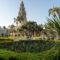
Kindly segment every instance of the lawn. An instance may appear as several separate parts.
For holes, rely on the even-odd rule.
[[[30,41],[29,40],[23,41],[22,40],[18,42],[7,42],[7,43],[6,42],[0,43],[0,60],[60,60],[59,56],[60,56],[60,40],[56,40],[54,41],[54,40],[50,40],[50,41],[44,41],[44,40],[41,40],[39,41],[39,40],[30,40]],[[19,53],[18,51],[20,51]],[[23,51],[25,51],[24,53]],[[4,48],[2,49],[2,48]],[[18,48],[18,50],[17,49]],[[20,51],[20,50],[22,50]],[[13,50],[12,49],[13,49]],[[15,49],[15,50],[14,50]],[[30,50],[29,49],[30,49]],[[39,50],[40,50],[40,51]],[[21,51],[22,51],[22,52]],[[35,52],[34,52],[35,51]]]
[[[32,53],[26,53],[28,52],[23,53],[19,53],[11,51],[4,50],[0,49],[0,59],[3,58],[5,60],[13,59],[14,60],[53,60],[58,59],[59,60],[59,56],[60,50],[59,52],[59,47],[55,46],[53,47],[49,50],[43,51],[44,52]],[[57,59],[57,57],[58,57],[58,58]]]

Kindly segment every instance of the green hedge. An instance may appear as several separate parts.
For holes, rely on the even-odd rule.
[[[18,53],[14,52],[5,50],[0,50],[0,56],[1,58],[0,59],[5,60],[60,60],[60,56],[59,58],[60,54],[60,47],[56,45],[57,46],[54,46],[50,49],[42,52],[36,53],[28,53],[30,52]]]
[[[0,43],[11,42],[13,41],[13,39],[5,38],[0,38]]]
[[[19,52],[39,52],[47,50],[52,48],[55,44],[55,42],[53,41],[49,41],[37,40],[24,40],[22,41],[23,40],[16,42],[6,42],[0,43],[0,48],[14,51]]]
[[[0,47],[3,48],[1,51],[1,49],[0,50],[0,60],[60,60],[60,42],[58,41],[43,41],[41,40],[37,41],[33,40],[35,41],[25,41],[13,42],[5,43],[7,42],[3,43],[0,43]],[[8,50],[14,50],[12,51],[6,51]],[[18,51],[16,52],[12,52],[14,51]],[[3,50],[4,49],[6,49],[7,50]],[[31,50],[30,48],[31,45]],[[16,48],[19,47],[18,49]],[[21,53],[16,53],[19,52]],[[33,47],[33,48],[32,49],[32,47]],[[37,48],[38,47],[40,48]],[[20,51],[20,49],[21,49],[21,50]],[[30,50],[29,51],[29,49],[30,49]],[[34,49],[35,49],[35,50],[34,51]],[[31,52],[32,52],[32,53],[31,54]]]

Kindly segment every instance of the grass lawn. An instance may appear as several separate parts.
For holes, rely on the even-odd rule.
[[[10,60],[8,59],[12,60],[10,59],[15,60],[59,60],[60,58],[59,59],[60,53],[60,40],[57,40],[53,41],[55,40],[50,40],[50,42],[55,42],[57,44],[48,50],[40,52],[33,53],[32,51],[32,53],[26,52],[22,52],[18,53],[13,51],[3,50],[5,49],[0,49],[0,60]],[[45,43],[46,43],[46,42],[45,41]],[[48,44],[48,43],[47,42],[47,44]]]
[[[15,58],[17,60],[54,60],[55,56],[57,56],[59,52],[59,51],[58,47],[55,46],[53,47],[49,50],[43,51],[44,52],[33,53],[29,53],[27,52],[23,53],[19,53],[11,51],[4,50],[0,49],[0,58],[2,58],[6,60],[10,59],[8,58],[13,58],[14,59]]]

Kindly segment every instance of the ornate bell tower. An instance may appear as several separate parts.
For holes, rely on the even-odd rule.
[[[17,28],[19,28],[26,24],[27,22],[26,13],[23,1],[21,1],[20,8],[19,9],[18,16],[16,20],[16,24]]]

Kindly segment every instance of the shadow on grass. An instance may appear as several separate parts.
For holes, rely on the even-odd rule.
[[[2,57],[0,57],[0,60],[6,60]]]
[[[9,57],[9,60],[19,60],[17,58],[13,57]]]

